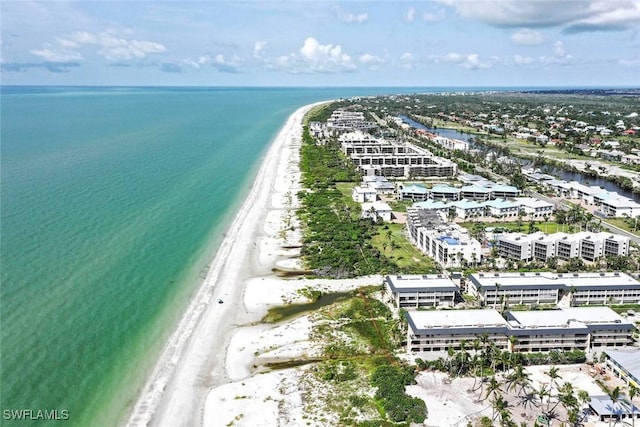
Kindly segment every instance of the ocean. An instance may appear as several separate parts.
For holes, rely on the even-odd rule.
[[[265,151],[289,115],[303,104],[342,97],[417,92],[421,89],[331,88],[189,88],[1,87],[0,340],[0,401],[4,425],[30,425],[111,426],[122,422],[151,371],[159,352],[203,277],[226,228],[248,192]],[[10,411],[31,410],[26,421],[9,422]],[[51,417],[64,420],[44,421]]]

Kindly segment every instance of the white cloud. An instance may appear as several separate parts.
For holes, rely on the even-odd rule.
[[[554,50],[554,55],[557,57],[563,58],[568,56],[567,52],[562,41],[557,41],[553,44]]]
[[[367,21],[368,19],[368,14],[366,13],[353,14],[351,13],[347,13],[340,15],[340,19],[344,22],[349,23],[362,23]]]
[[[213,67],[220,72],[231,73],[237,73],[241,72],[241,63],[240,58],[234,55],[232,58],[227,58],[222,54],[217,54],[212,63]]]
[[[104,58],[111,60],[125,60],[146,58],[148,54],[165,52],[166,48],[162,44],[154,42],[148,41],[130,40],[119,38],[107,33],[102,33],[98,38],[98,45],[102,47],[99,52]]]
[[[261,53],[267,45],[269,43],[266,41],[256,41],[254,45],[254,57],[259,57]]]
[[[341,46],[330,44],[322,45],[314,37],[308,37],[304,42],[302,47],[296,52],[286,55],[282,55],[274,59],[265,60],[265,64],[268,69],[275,70],[281,70],[296,74],[351,72],[357,69],[350,55],[344,52]]]
[[[526,65],[530,64],[534,62],[534,58],[522,56],[517,54],[512,57],[516,65]]]
[[[379,64],[383,62],[383,60],[379,57],[371,54],[365,53],[366,54],[362,54],[359,58],[359,61],[364,64]]]
[[[211,63],[212,59],[210,55],[202,55],[197,58],[198,59],[192,60],[193,59],[188,59],[184,61],[184,64],[197,70],[201,69],[204,66]]]
[[[406,18],[409,22],[413,22],[415,18],[416,14],[416,12],[415,8],[411,7],[409,7],[406,14]]]
[[[511,37],[512,41],[517,44],[522,45],[536,45],[540,44],[545,40],[541,33],[526,28],[518,31],[514,33]]]
[[[481,59],[480,55],[476,53],[462,54],[453,52],[442,56],[431,56],[432,60],[436,63],[449,63],[458,65],[464,68],[474,70],[479,69],[490,68],[494,63],[499,61],[499,58],[495,57],[485,59]]]
[[[305,41],[303,46],[298,50],[302,58],[312,71],[330,72],[339,71],[352,70],[356,68],[349,55],[343,52],[340,45],[335,45],[330,44],[322,45],[314,37],[308,37]]]
[[[62,49],[50,46],[47,46],[41,49],[34,49],[30,51],[31,54],[36,56],[47,62],[70,62],[82,60],[83,56],[79,52],[70,50]]]
[[[333,7],[334,16],[339,20],[346,23],[362,23],[366,22],[369,18],[368,13],[364,12],[358,13],[353,13],[345,11],[339,6]]]
[[[415,60],[414,55],[408,52],[404,52],[400,57],[400,66],[405,69],[412,69],[415,64]]]
[[[112,31],[106,31],[98,34],[94,34],[84,31],[77,31],[63,37],[57,37],[55,45],[49,44],[42,49],[33,49],[31,53],[42,58],[46,61],[57,62],[62,62],[64,57],[67,61],[83,59],[83,56],[80,51],[88,46],[95,46],[99,48],[98,54],[109,60],[117,61],[146,58],[150,54],[166,52],[165,46],[157,42],[121,38],[116,36]]]
[[[636,27],[640,22],[640,2],[636,0],[548,0],[544,1],[534,0],[476,0],[472,1],[438,0],[454,8],[461,16],[482,21],[500,27],[562,27],[565,32],[603,31],[620,30]]]
[[[380,66],[386,63],[386,60],[376,55],[366,53],[358,56],[358,61],[372,70],[376,70],[380,68]]]

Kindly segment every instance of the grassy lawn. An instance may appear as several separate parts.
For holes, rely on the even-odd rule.
[[[566,224],[563,225],[549,220],[546,224],[544,221],[535,221],[536,231],[541,231],[545,233],[550,234],[558,232],[573,233],[580,231],[579,228],[574,227],[572,228]],[[518,232],[518,226],[516,221],[511,222],[506,222],[484,223],[485,227],[493,227],[506,229],[511,231]],[[464,223],[457,223],[462,227],[472,230],[479,222],[462,222]],[[523,219],[519,232],[528,233],[529,229],[529,221]]]
[[[372,238],[372,245],[378,249],[382,254],[396,263],[404,272],[423,273],[435,272],[437,270],[435,262],[430,258],[424,255],[409,242],[404,236],[404,224],[387,224],[379,226],[378,234]]]
[[[638,235],[640,235],[640,220],[638,226],[634,232],[634,228],[633,225],[629,225],[623,218],[609,218],[605,220],[602,221],[608,223],[609,223],[631,233]]]
[[[358,183],[352,182],[340,182],[335,184],[336,188],[342,193],[344,203],[351,208],[352,212],[357,213],[359,216],[361,212],[361,207],[359,203],[355,202],[352,197],[352,189],[358,185]]]

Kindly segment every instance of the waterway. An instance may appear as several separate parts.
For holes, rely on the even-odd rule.
[[[557,168],[545,167],[542,172],[555,176],[566,181],[576,181],[589,186],[598,186],[606,190],[614,192],[640,203],[640,195],[636,194],[629,190],[623,189],[614,182],[597,177],[588,177],[576,172],[572,172]],[[476,135],[462,132],[454,129],[442,128],[430,128],[405,116],[399,116],[408,124],[417,129],[422,129],[450,139],[456,139],[469,142],[472,148],[477,144],[473,141]],[[530,160],[516,157],[523,165],[530,164]]]

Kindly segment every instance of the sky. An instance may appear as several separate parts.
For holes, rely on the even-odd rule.
[[[197,1],[57,1],[3,0],[0,4],[1,84],[6,85],[65,85],[240,86],[410,86],[435,87],[586,86],[640,86],[640,0],[438,0],[411,2],[399,1]]]

